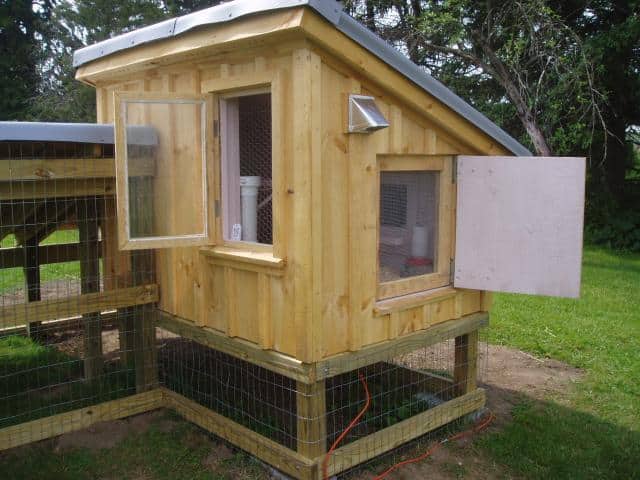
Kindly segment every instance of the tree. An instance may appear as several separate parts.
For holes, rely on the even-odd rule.
[[[47,59],[40,64],[43,69],[38,93],[33,97],[28,110],[23,118],[50,121],[95,121],[95,91],[91,88],[74,80],[75,71],[72,65],[72,53],[78,49],[129,31],[202,8],[220,3],[220,0],[109,0],[60,0],[53,11],[51,25],[53,41],[47,50]]]
[[[36,2],[29,0],[0,0],[0,70],[2,74],[0,78],[0,120],[16,120],[21,118],[25,115],[28,108],[29,99],[37,92],[39,81],[39,65],[43,57],[43,50],[41,46],[46,43],[46,26],[50,17],[52,6],[50,0],[43,0]]]
[[[590,156],[590,190],[614,195],[620,203],[625,201],[625,174],[634,157],[627,134],[631,126],[640,124],[640,24],[638,0],[568,0],[560,2],[541,0],[474,1],[470,0],[350,0],[345,7],[383,37],[404,49],[413,61],[424,66],[435,76],[540,154],[574,154]]]
[[[466,88],[461,93],[468,98],[480,93],[481,99],[472,97],[471,101],[483,110],[494,110],[507,100],[527,135],[527,141],[539,155],[549,155],[566,149],[562,142],[567,134],[576,135],[582,131],[603,125],[600,111],[603,98],[593,83],[593,65],[586,56],[580,38],[541,0],[520,1],[512,0],[495,3],[491,1],[449,0],[374,2],[379,16],[398,19],[395,24],[384,23],[377,28],[381,33],[395,42],[401,42],[414,62],[425,66],[447,84]],[[589,140],[585,137],[575,141],[584,142]]]

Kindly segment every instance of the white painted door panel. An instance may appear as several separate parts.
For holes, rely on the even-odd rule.
[[[585,159],[569,157],[519,157],[459,156],[457,166],[457,198],[456,241],[454,286],[462,288],[566,297],[579,297],[582,253],[585,175]]]

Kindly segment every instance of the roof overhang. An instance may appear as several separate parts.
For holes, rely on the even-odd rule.
[[[77,78],[89,82],[106,72],[125,72],[133,64],[150,68],[161,63],[165,60],[186,54],[193,56],[200,52],[214,53],[215,48],[249,39],[257,40],[280,33],[291,32],[309,33],[303,21],[303,7],[310,8],[333,27],[433,97],[448,108],[465,119],[508,151],[516,155],[531,155],[530,151],[498,126],[394,48],[343,11],[340,4],[331,0],[237,0],[223,4],[127,33],[76,51],[74,55],[74,66],[78,67]],[[159,42],[177,37],[184,39],[183,43],[159,51],[150,47]],[[253,25],[244,34],[227,27],[240,18]],[[331,45],[320,36],[316,36],[315,40],[331,50]],[[205,29],[216,25],[215,30]],[[104,60],[109,60],[107,65],[102,64]]]

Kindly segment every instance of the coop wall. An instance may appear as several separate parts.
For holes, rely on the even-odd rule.
[[[90,78],[97,83],[98,122],[113,122],[113,91],[175,92],[180,93],[226,92],[262,84],[271,84],[273,113],[273,246],[246,254],[220,244],[213,248],[171,248],[156,252],[157,275],[161,290],[159,308],[197,326],[208,327],[226,337],[236,338],[310,362],[400,337],[445,321],[488,309],[489,296],[477,291],[463,291],[446,288],[410,301],[380,302],[377,293],[377,216],[378,162],[381,155],[412,156],[442,156],[452,164],[454,155],[503,151],[421,90],[334,30],[326,31],[313,14],[304,13],[313,42],[298,32],[294,38],[259,47],[253,46],[185,59],[177,54],[175,63],[163,57],[160,68],[133,68],[124,75],[109,71],[102,80],[99,73]],[[346,96],[350,93],[371,94],[392,126],[369,135],[350,135],[345,132]],[[449,249],[453,250],[455,207],[452,203]],[[100,72],[100,65],[88,68]]]
[[[306,222],[294,220],[310,218],[308,152],[310,148],[306,114],[292,104],[309,103],[312,79],[309,73],[309,56],[295,45],[280,46],[276,55],[250,55],[244,52],[215,59],[203,59],[197,63],[180,64],[128,77],[126,82],[115,82],[97,88],[98,119],[100,123],[113,121],[113,91],[198,93],[211,91],[224,92],[234,89],[248,89],[271,84],[273,131],[273,209],[274,213],[273,245],[240,251],[242,259],[235,255],[240,250],[225,247],[222,240],[214,249],[197,247],[160,249],[156,251],[156,273],[161,292],[158,308],[200,326],[208,327],[226,336],[246,340],[265,349],[271,349],[299,358],[310,360],[305,321],[309,320],[308,300],[302,278],[311,275],[307,264],[310,229]],[[128,252],[120,252],[121,261],[126,262]],[[219,152],[215,153],[214,162],[220,162]],[[217,223],[218,234],[223,229]]]

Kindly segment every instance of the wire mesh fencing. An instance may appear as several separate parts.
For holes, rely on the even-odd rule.
[[[289,378],[247,361],[207,347],[159,328],[158,347],[160,385],[264,437],[314,460],[326,461],[329,475],[349,470],[380,455],[392,455],[400,445],[417,440],[424,442],[447,424],[476,410],[484,403],[484,397],[472,386],[477,381],[476,358],[465,360],[469,345],[459,339],[451,339],[402,354],[390,353],[386,359],[372,358],[372,364],[363,359],[364,366],[309,384]]]
[[[131,395],[153,386],[153,376],[140,374],[153,367],[154,344],[144,339],[153,337],[153,309],[146,305],[154,301],[152,252],[121,253],[117,248],[113,145],[61,142],[0,142],[0,429],[6,427]]]

